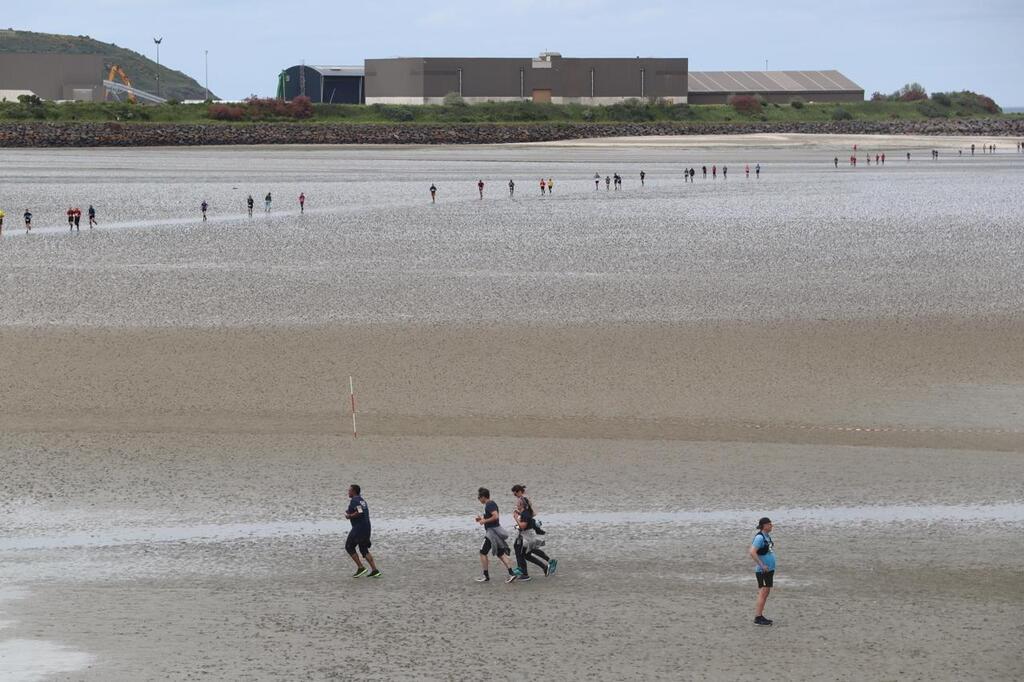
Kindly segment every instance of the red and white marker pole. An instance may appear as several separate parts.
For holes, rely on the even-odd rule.
[[[356,402],[354,390],[354,383],[353,378],[350,374],[350,399],[352,423],[352,429],[353,437],[357,439],[356,416]]]

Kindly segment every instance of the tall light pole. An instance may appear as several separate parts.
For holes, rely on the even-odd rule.
[[[160,81],[160,55],[159,57],[160,49],[160,45],[163,39],[162,37],[158,38],[154,37],[154,43],[156,44],[157,66],[157,71],[156,75],[157,83],[157,96],[160,96],[161,92]]]
[[[206,96],[205,98],[208,102],[210,99],[209,89],[208,82],[208,50],[204,50],[204,57],[205,79],[205,86]]]

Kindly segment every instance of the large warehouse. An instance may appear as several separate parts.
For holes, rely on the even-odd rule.
[[[30,91],[45,100],[102,100],[104,93],[103,56],[96,54],[25,53],[0,53],[0,90]]]
[[[288,101],[302,95],[309,97],[315,103],[360,104],[365,102],[364,85],[364,66],[324,66],[296,65],[286,69],[281,73],[278,96]]]
[[[527,101],[561,103],[610,104],[630,99],[662,99],[677,103],[725,104],[732,95],[746,94],[759,95],[769,102],[786,103],[797,98],[810,102],[863,101],[864,89],[837,71],[724,71],[688,72],[688,58],[565,58],[557,53],[543,53],[537,58],[435,58],[431,57],[367,59],[362,67],[292,66],[283,72],[278,95],[289,100],[303,93],[315,102],[385,104],[440,104],[449,93],[459,94],[466,102],[503,101]]]
[[[365,61],[366,104],[439,104],[448,93],[458,93],[467,102],[531,100],[537,102],[607,104],[634,98],[661,98],[676,102],[687,102],[687,58],[564,58],[556,53],[544,53],[536,58],[425,58],[370,59]]]
[[[758,95],[772,103],[787,103],[797,97],[808,102],[864,101],[864,89],[837,71],[735,71],[689,72],[689,104],[725,104],[731,95],[743,94]]]

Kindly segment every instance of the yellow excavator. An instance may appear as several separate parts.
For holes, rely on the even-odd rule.
[[[120,78],[122,83],[129,88],[133,87],[125,71],[117,64],[112,64],[109,71],[107,79],[109,81],[114,81],[116,77]],[[135,95],[128,91],[127,96],[129,100],[134,103],[137,101]],[[110,92],[108,89],[107,94],[107,100],[110,96]]]

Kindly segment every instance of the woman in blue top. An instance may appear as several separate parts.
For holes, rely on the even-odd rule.
[[[763,611],[772,586],[776,564],[772,538],[770,534],[773,528],[772,521],[768,517],[764,517],[759,520],[757,533],[754,537],[748,553],[756,564],[755,573],[759,589],[756,605],[754,623],[758,625],[772,625],[773,621],[764,617]]]

